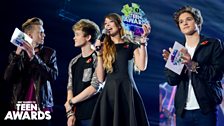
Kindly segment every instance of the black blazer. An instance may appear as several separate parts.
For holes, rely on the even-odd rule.
[[[198,62],[199,66],[198,70],[197,68],[198,73],[192,72],[191,77],[192,81],[192,85],[195,93],[196,98],[203,113],[208,113],[208,112],[216,110],[217,105],[221,102],[222,98],[221,89],[221,85],[220,81],[221,81],[223,75],[224,61],[224,56],[223,45],[218,39],[210,38],[204,36],[200,36],[200,41],[197,46],[194,55],[192,59],[192,61]],[[182,75],[179,75],[166,68],[165,69],[165,75],[168,82],[171,86],[177,85],[177,87],[174,104],[177,116],[181,116],[186,105],[186,103],[188,92],[189,79],[188,74],[186,67],[185,66],[181,74]],[[181,44],[185,45],[185,42]]]

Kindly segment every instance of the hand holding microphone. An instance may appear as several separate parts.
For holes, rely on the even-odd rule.
[[[98,52],[102,49],[101,48],[102,45],[100,40],[96,40],[95,45],[93,47],[94,50]]]
[[[106,36],[108,32],[105,28],[104,30],[103,28],[102,33],[98,38],[98,39],[95,44],[96,51],[100,51],[102,46],[101,45],[101,44]],[[99,42],[98,43],[98,41],[99,41]]]

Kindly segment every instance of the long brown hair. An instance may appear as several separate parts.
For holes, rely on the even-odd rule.
[[[103,53],[103,66],[106,71],[106,72],[111,73],[113,72],[113,66],[112,66],[115,61],[116,50],[114,42],[111,40],[110,36],[106,36],[104,40]],[[120,36],[123,36],[124,35],[124,31],[122,26],[121,24],[122,20],[121,22],[121,16],[116,13],[111,13],[106,16],[105,15],[105,19],[107,18],[114,21],[116,25],[117,26],[119,27],[120,25],[121,28],[119,32]]]

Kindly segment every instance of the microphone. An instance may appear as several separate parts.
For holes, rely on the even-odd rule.
[[[108,32],[105,28],[104,30],[103,28],[102,33],[98,38],[99,41],[100,39],[100,42],[104,42],[103,41],[106,36]],[[96,46],[96,51],[99,51],[101,48],[101,46]]]
[[[103,28],[102,33],[99,37],[98,40],[100,40],[102,43],[104,39],[108,32],[105,28],[104,30]]]

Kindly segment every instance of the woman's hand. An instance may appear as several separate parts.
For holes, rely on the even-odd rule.
[[[103,43],[99,40],[98,39],[95,43],[95,48],[97,49],[95,49],[97,52],[97,54],[102,54],[103,47]]]
[[[143,24],[142,27],[144,32],[143,32],[142,36],[143,38],[147,38],[148,34],[149,35],[151,31],[151,26],[148,24]]]
[[[151,30],[151,26],[147,24],[143,24],[142,27],[144,32],[143,33],[140,39],[140,42],[144,44],[145,45],[147,45],[147,40],[149,39],[146,37],[150,34]]]

